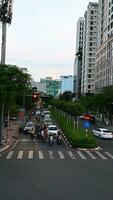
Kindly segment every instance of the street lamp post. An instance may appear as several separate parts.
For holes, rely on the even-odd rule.
[[[11,24],[12,16],[12,10],[13,4],[13,0],[0,0],[0,21],[2,24],[2,38],[1,53],[1,65],[5,65],[6,55],[6,32],[7,24]],[[2,98],[1,97],[0,113],[0,144],[2,144],[3,128],[3,120],[4,106],[4,102]]]

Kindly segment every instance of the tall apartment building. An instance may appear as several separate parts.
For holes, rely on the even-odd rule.
[[[76,39],[76,54],[75,54],[76,56],[74,62],[74,86],[73,90],[75,94],[76,92],[77,97],[79,97],[81,93],[81,82],[82,66],[82,53],[83,43],[83,39],[84,23],[84,18],[82,17],[81,16],[78,20],[77,24]]]
[[[110,86],[113,85],[113,0],[99,0],[99,22],[98,41],[98,47],[97,51],[96,58],[95,83],[95,92],[97,92],[101,91],[102,88],[106,86]]]
[[[83,47],[82,64],[82,73],[81,88],[81,92],[82,94],[89,93],[94,93],[95,89],[95,64],[96,56],[97,44],[98,26],[98,3],[94,2],[89,2],[87,9],[84,15],[84,30],[83,43]]]

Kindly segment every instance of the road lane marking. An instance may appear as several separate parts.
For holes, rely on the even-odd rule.
[[[97,159],[91,152],[87,150],[88,151],[84,151],[93,159]]]
[[[53,152],[52,151],[48,151],[50,159],[53,159]]]
[[[81,159],[87,159],[83,154],[83,153],[78,150],[75,152],[77,152]]]
[[[109,152],[105,152],[107,156],[109,156],[112,160],[113,158],[113,154],[112,156]]]
[[[65,158],[62,152],[60,151],[58,151],[58,152],[60,159],[65,159]]]
[[[106,160],[107,160],[107,158],[99,152],[97,151],[95,151],[100,158],[101,156],[101,159]]]
[[[17,158],[18,159],[22,159],[23,153],[23,151],[19,151]]]
[[[33,151],[29,151],[28,155],[28,159],[32,159],[33,157]]]
[[[12,155],[13,155],[14,151],[11,151],[7,154],[6,159],[11,159]]]
[[[32,139],[34,140],[28,139],[23,139],[25,138],[21,139],[18,139],[19,142],[36,142],[38,140],[36,139]]]
[[[70,159],[76,159],[72,152],[71,151],[67,151],[68,155],[72,158]]]
[[[42,151],[37,152],[39,153],[39,159],[44,159],[44,156]]]

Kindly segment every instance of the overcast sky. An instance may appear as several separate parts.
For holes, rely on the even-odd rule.
[[[83,16],[88,4],[89,0],[14,0],[13,11],[13,17],[11,26],[7,26],[7,49],[6,64],[15,64],[21,67],[26,67],[31,75],[35,81],[39,81],[41,78],[45,78],[47,76],[51,76],[54,78],[58,78],[62,75],[66,75],[73,74],[73,67],[75,50],[76,42],[76,23],[79,17]]]

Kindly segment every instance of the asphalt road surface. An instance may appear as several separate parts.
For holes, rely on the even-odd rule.
[[[40,140],[31,141],[29,136],[21,135],[21,136],[17,143],[13,149],[1,155],[0,160],[0,200],[65,200],[113,200],[113,150],[106,147],[106,148],[99,152],[92,152],[88,151],[84,152],[79,150],[80,151],[74,151],[67,148],[64,144],[60,145],[54,144],[52,147],[47,144],[43,144]],[[106,142],[112,142],[111,140]]]

